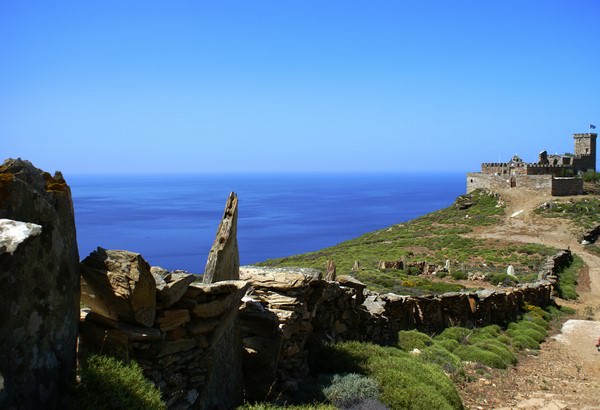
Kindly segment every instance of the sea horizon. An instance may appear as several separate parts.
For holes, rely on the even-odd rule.
[[[168,269],[182,269],[198,274],[202,273],[220,221],[229,192],[236,192],[239,199],[238,237],[241,264],[253,264],[268,259],[315,251],[394,224],[401,223],[451,204],[458,195],[465,193],[465,173],[456,171],[444,172],[408,172],[291,172],[275,174],[263,172],[244,173],[100,174],[77,174],[66,177],[73,193],[80,258],[84,258],[98,246],[110,249],[124,249],[140,253],[152,265],[158,265]]]

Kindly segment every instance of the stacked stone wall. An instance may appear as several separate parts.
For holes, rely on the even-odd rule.
[[[552,185],[551,194],[554,196],[560,196],[579,195],[583,194],[583,179],[578,177],[566,178],[562,178],[558,177],[552,179]]]
[[[559,177],[567,175],[573,170],[571,166],[554,165],[540,164],[528,164],[526,168],[526,175],[551,175]]]
[[[240,403],[242,395],[242,347],[238,309],[249,284],[243,281],[224,281],[213,284],[203,284],[192,281],[200,277],[180,272],[171,272],[155,267],[150,270],[139,255],[124,251],[98,250],[81,263],[83,277],[82,302],[91,307],[82,310],[80,328],[80,354],[84,356],[91,353],[109,354],[125,360],[134,360],[141,366],[146,377],[153,381],[160,390],[169,408],[233,408]],[[132,288],[131,282],[143,283],[143,275],[151,281],[154,292],[145,297]],[[117,284],[130,282],[130,293],[125,293]],[[135,314],[143,308],[144,315]],[[115,292],[112,296],[109,287]]]
[[[542,191],[551,195],[552,185],[552,175],[497,175],[481,173],[467,173],[467,194],[477,189],[500,190],[511,188],[519,188]]]
[[[481,166],[481,171],[482,173],[493,174],[506,174],[509,172],[510,166],[508,163],[482,163]]]

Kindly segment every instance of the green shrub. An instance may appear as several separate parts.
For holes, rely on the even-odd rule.
[[[461,345],[453,353],[465,361],[480,363],[493,368],[498,368],[502,369],[506,368],[508,363],[499,355],[490,351],[484,349],[475,345]]]
[[[439,335],[435,336],[435,340],[442,340],[449,339],[457,341],[460,344],[466,343],[469,337],[474,333],[473,329],[470,329],[462,327],[452,327],[444,329]]]
[[[507,334],[512,338],[519,335],[525,335],[530,337],[539,343],[545,339],[547,332],[545,328],[533,322],[527,321],[522,321],[510,323],[508,327]]]
[[[525,311],[532,315],[538,316],[542,318],[546,321],[549,321],[555,317],[555,316],[560,314],[560,310],[553,306],[548,306],[544,309],[538,306],[526,304],[524,306]]]
[[[257,403],[253,404],[248,404],[241,406],[237,407],[238,410],[279,410],[283,409],[300,410],[334,410],[338,409],[334,406],[329,404],[321,404],[319,403],[315,404],[293,405],[278,405],[270,403]]]
[[[472,344],[479,341],[495,340],[502,336],[501,329],[498,325],[489,325],[487,326],[473,329],[473,335],[469,336],[467,341]]]
[[[438,338],[434,339],[434,345],[439,346],[445,349],[450,352],[453,352],[460,344],[459,342],[453,339],[436,339]]]
[[[582,259],[578,256],[574,255],[571,265],[556,273],[558,277],[557,290],[560,297],[564,299],[569,299],[573,300],[578,298],[576,290],[576,286],[578,282],[578,276],[580,271],[584,264]]]
[[[398,347],[407,352],[409,352],[416,348],[422,351],[425,347],[433,345],[433,341],[431,337],[427,335],[416,330],[412,330],[408,331],[400,331],[398,335]]]
[[[452,278],[456,280],[463,280],[468,278],[468,276],[467,272],[456,270],[457,271],[452,271],[451,274]]]
[[[582,176],[584,181],[587,182],[600,182],[600,173],[596,172],[593,170],[589,170],[582,174]]]
[[[151,382],[144,378],[141,368],[135,362],[125,363],[114,358],[92,354],[81,369],[81,382],[77,388],[77,408],[92,410],[93,409],[134,409],[166,409],[165,405],[161,400],[159,391]]]
[[[342,375],[334,375],[330,385],[323,389],[323,393],[328,400],[338,407],[350,407],[357,404],[362,401],[369,399],[376,399],[379,395],[379,386],[377,381],[365,376],[353,373]]]
[[[504,363],[509,364],[517,364],[517,358],[513,352],[504,344],[498,341],[489,339],[491,340],[482,341],[475,343],[474,346],[493,353],[501,357]]]
[[[515,334],[512,338],[512,344],[515,349],[523,350],[524,349],[535,349],[535,350],[539,349],[540,345],[537,341],[527,335],[523,334]]]
[[[535,324],[539,326],[540,328],[544,329],[548,329],[549,326],[547,321],[542,317],[534,313],[528,313],[523,316],[522,320],[526,322],[530,322]]]
[[[504,273],[490,273],[486,275],[485,280],[489,282],[494,285],[511,286],[515,285],[518,281],[516,278],[511,276]]]
[[[446,349],[438,343],[437,343],[422,350],[421,354],[418,356],[420,360],[436,365],[442,368],[446,373],[450,375],[455,379],[464,377],[464,370],[462,364],[461,359]]]
[[[345,358],[353,362],[355,367],[361,369],[358,373],[369,376],[378,382],[381,390],[380,399],[387,406],[394,409],[408,408],[413,409],[463,409],[462,403],[454,385],[440,368],[424,362],[396,348],[390,347],[383,347],[367,343],[351,342],[343,342],[329,347],[333,359],[332,363],[343,368],[349,368],[339,358]]]

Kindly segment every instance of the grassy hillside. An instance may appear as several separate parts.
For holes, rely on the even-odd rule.
[[[550,218],[563,218],[571,220],[575,226],[575,230],[574,234],[578,236],[600,225],[600,196],[596,195],[591,195],[577,200],[558,200],[545,203],[535,211],[539,215]],[[600,241],[596,241],[596,243],[588,245],[588,250],[600,255]]]
[[[546,257],[554,253],[554,249],[542,245],[528,244],[507,241],[474,239],[461,236],[477,226],[495,224],[504,213],[503,205],[495,194],[483,191],[476,191],[470,194],[458,197],[455,203],[449,207],[410,221],[366,234],[319,251],[287,257],[268,260],[257,265],[282,267],[289,266],[310,267],[324,270],[328,260],[335,261],[338,275],[350,273],[373,289],[407,293],[441,292],[463,289],[454,279],[466,278],[468,272],[477,272],[485,274],[495,282],[500,282],[506,278],[505,272],[508,265],[512,263],[520,282],[535,280],[537,273]],[[411,269],[378,271],[379,261],[395,261],[401,259],[407,263],[423,261],[432,264],[444,266],[446,259],[451,261],[451,272],[441,280],[430,275],[413,276]],[[352,272],[354,261],[360,261],[360,270]]]

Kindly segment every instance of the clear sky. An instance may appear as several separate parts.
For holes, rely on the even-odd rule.
[[[541,149],[560,153],[573,151],[572,132],[587,132],[590,123],[600,125],[600,0],[530,1],[425,1],[322,0],[282,1],[49,1],[4,0],[0,2],[0,157],[24,157],[43,169],[74,173],[131,172],[344,171],[477,170],[480,162],[505,160],[515,153],[533,161]]]

